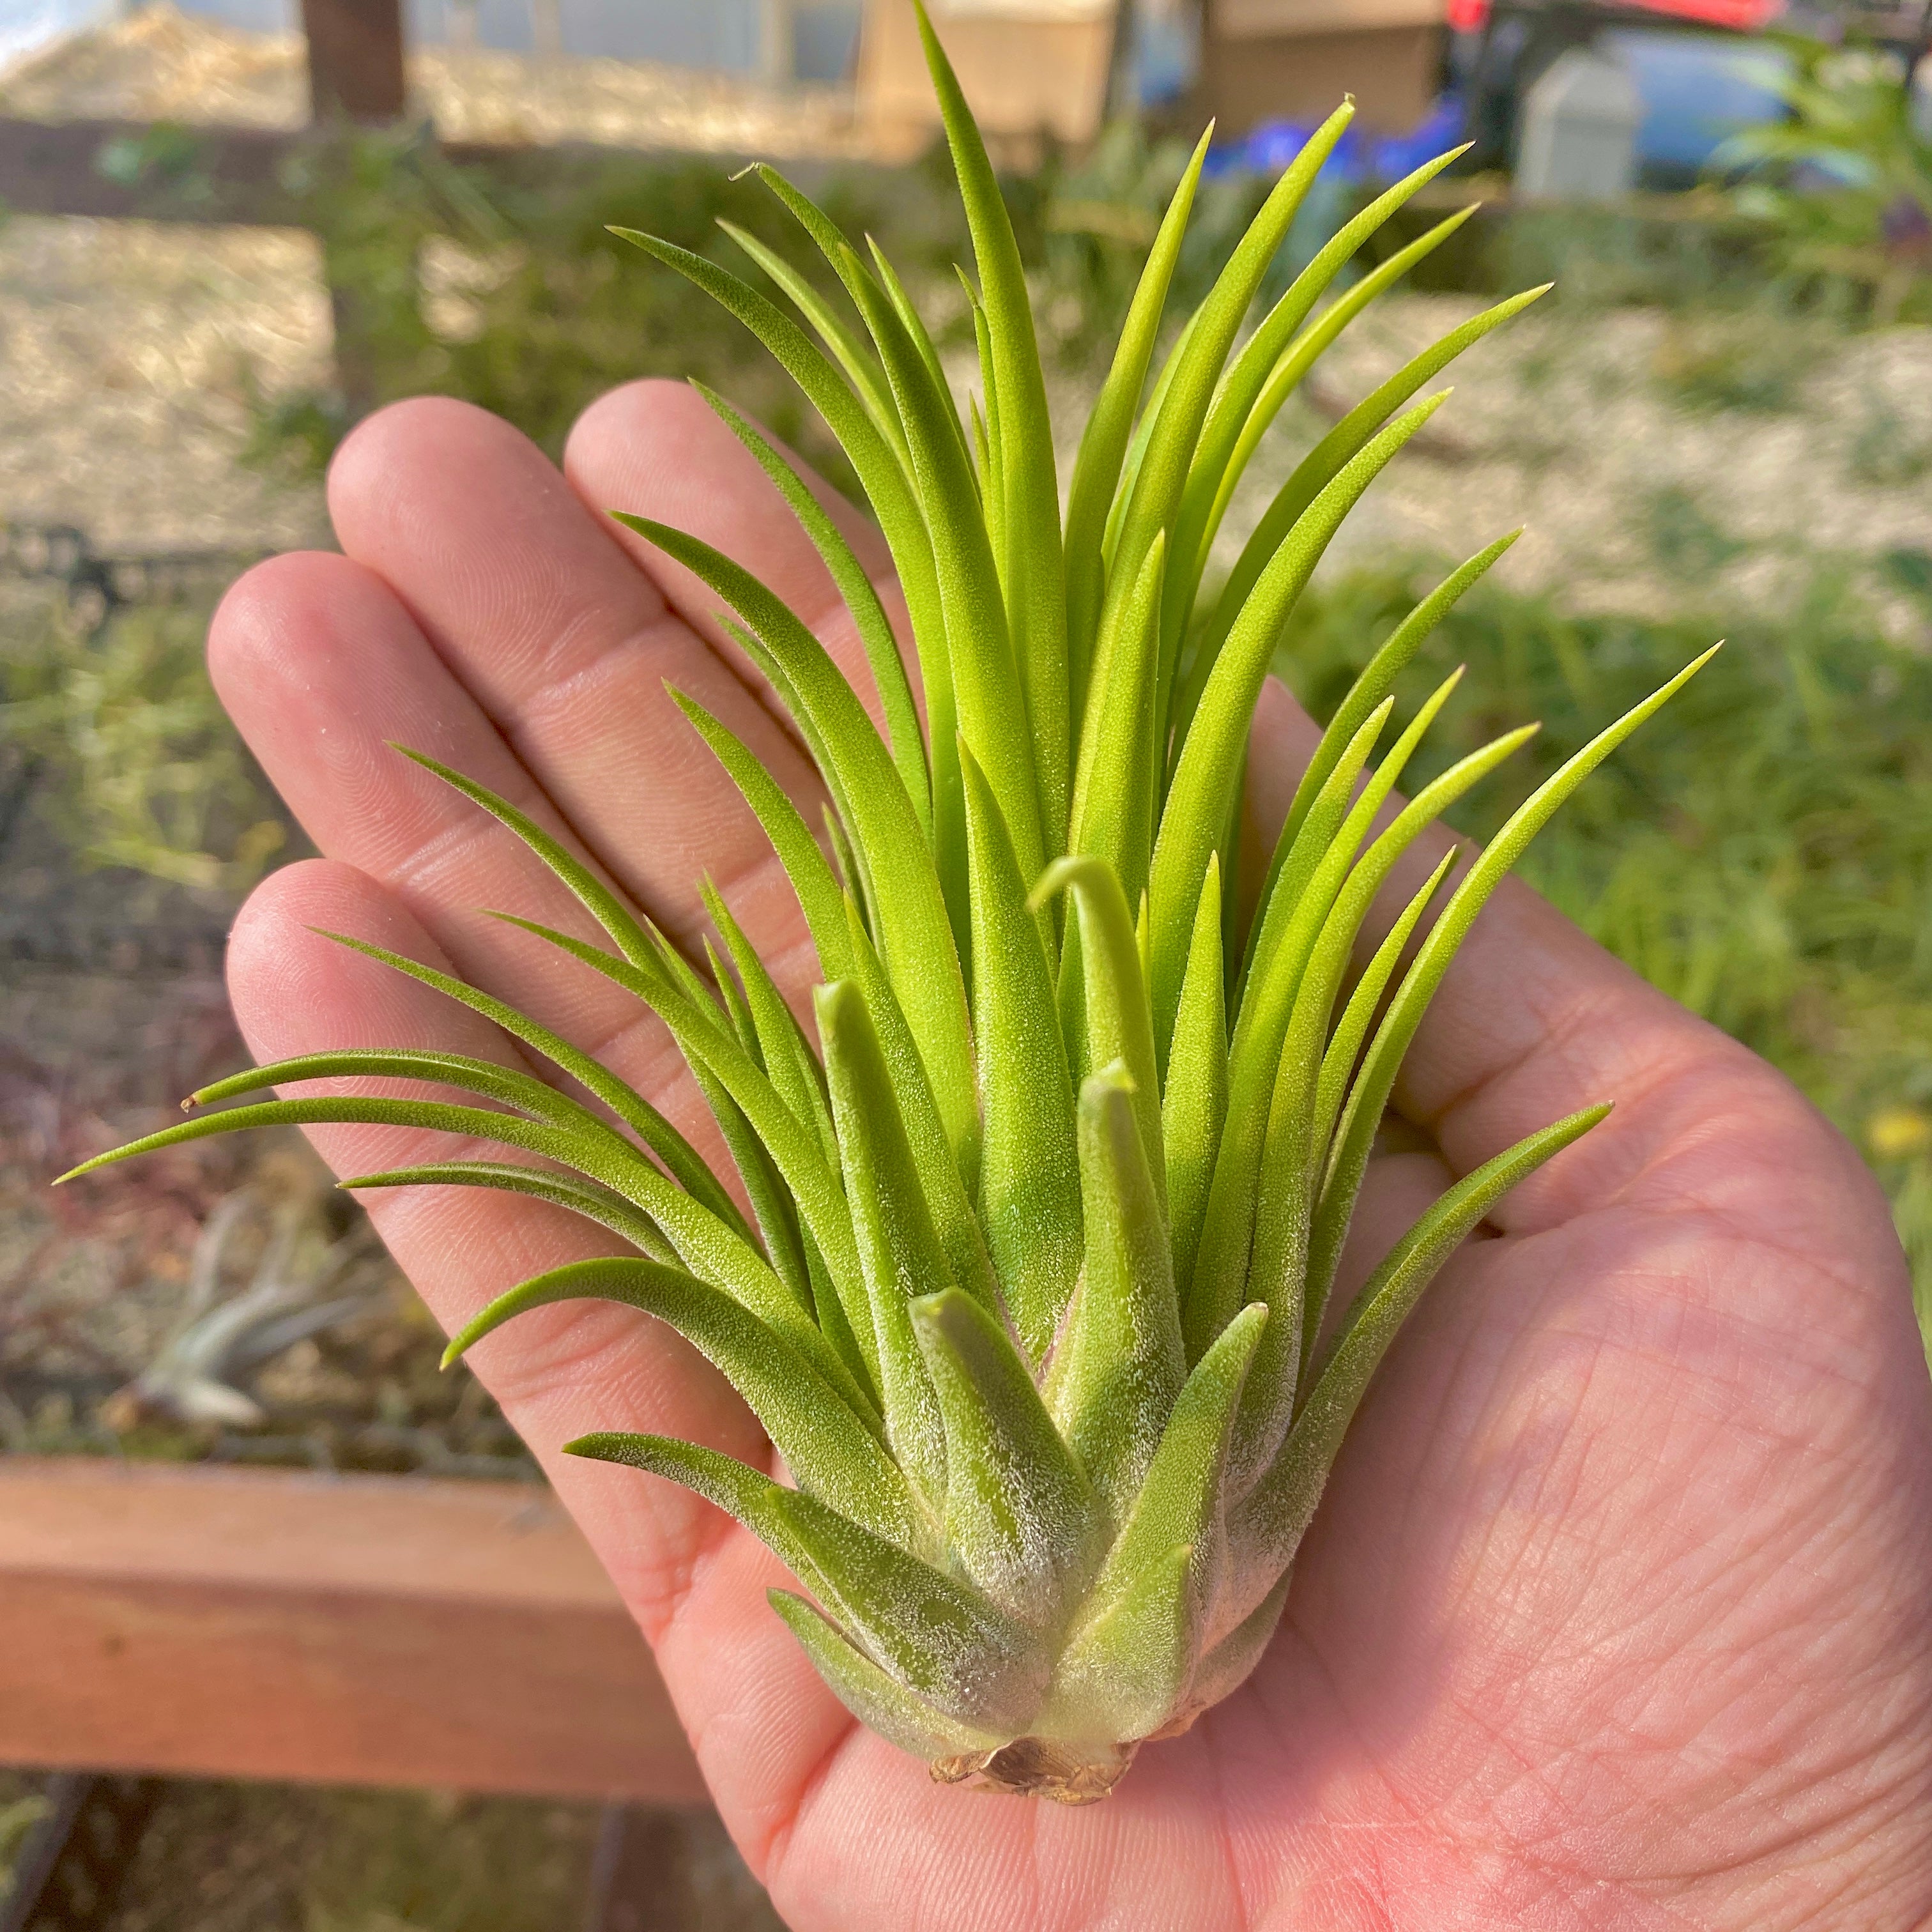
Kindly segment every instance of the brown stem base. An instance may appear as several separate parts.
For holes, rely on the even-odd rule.
[[[1138,1747],[1136,1742],[1102,1748],[1102,1755],[1028,1736],[991,1750],[934,1760],[928,1768],[934,1780],[985,1791],[1043,1798],[1071,1806],[1094,1803],[1107,1796],[1128,1768]]]

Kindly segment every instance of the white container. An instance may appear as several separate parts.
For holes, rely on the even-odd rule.
[[[1560,55],[1530,88],[1525,100],[1514,183],[1516,194],[1526,200],[1596,202],[1612,200],[1630,191],[1635,176],[1636,136],[1644,111],[1634,80],[1624,62],[1612,52],[1594,46],[1579,46]]]

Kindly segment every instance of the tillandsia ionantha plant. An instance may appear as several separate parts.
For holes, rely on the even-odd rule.
[[[1412,896],[1350,983],[1351,958],[1377,896],[1420,832],[1529,735],[1504,735],[1400,802],[1393,788],[1456,682],[1444,681],[1378,758],[1398,675],[1451,604],[1509,548],[1504,536],[1456,570],[1396,629],[1347,695],[1300,783],[1246,922],[1232,889],[1247,730],[1284,619],[1348,510],[1442,400],[1410,400],[1452,358],[1541,292],[1502,302],[1416,357],[1343,418],[1281,485],[1218,595],[1203,596],[1204,567],[1236,482],[1286,398],[1350,320],[1460,225],[1454,214],[1316,308],[1369,236],[1454,158],[1422,166],[1351,220],[1242,340],[1262,276],[1352,110],[1336,112],[1286,172],[1149,384],[1166,292],[1206,149],[1204,136],[1163,220],[1061,501],[1028,287],[992,169],[952,74],[920,16],[974,246],[980,392],[962,423],[922,318],[884,256],[867,260],[784,178],[759,170],[837,272],[857,323],[762,244],[737,238],[810,327],[712,261],[638,234],[628,238],[716,296],[788,369],[842,442],[890,545],[907,603],[924,711],[868,575],[788,459],[720,398],[709,398],[793,506],[848,604],[869,661],[883,730],[806,626],[748,572],[694,537],[637,518],[630,525],[710,586],[814,757],[830,798],[824,842],[739,740],[688,698],[677,700],[760,820],[797,892],[824,976],[803,1025],[717,893],[706,892],[720,942],[699,969],[541,827],[456,771],[430,767],[522,838],[581,899],[608,944],[512,922],[636,994],[669,1029],[710,1106],[749,1210],[644,1097],[560,1036],[461,981],[352,938],[342,940],[488,1017],[586,1096],[491,1062],[420,1051],[320,1052],[206,1088],[190,1106],[317,1078],[397,1076],[466,1090],[476,1103],[342,1096],[276,1100],[203,1115],[103,1160],[257,1123],[361,1121],[443,1131],[521,1150],[543,1164],[457,1160],[356,1177],[347,1186],[490,1186],[574,1209],[626,1239],[636,1256],[577,1262],[521,1284],[486,1307],[450,1343],[452,1358],[520,1311],[580,1297],[627,1303],[670,1324],[724,1371],[761,1420],[795,1487],[704,1448],[651,1435],[586,1435],[571,1450],[670,1478],[729,1512],[778,1555],[803,1588],[771,1599],[829,1686],[862,1721],[953,1780],[1082,1802],[1110,1790],[1143,1741],[1179,1732],[1247,1676],[1276,1627],[1297,1548],[1376,1363],[1434,1271],[1504,1192],[1593,1126],[1602,1107],[1558,1121],[1462,1178],[1406,1233],[1339,1316],[1329,1306],[1344,1237],[1396,1072],[1434,992],[1487,896],[1568,794],[1696,669],[1694,664],[1582,750],[1528,799],[1452,887],[1453,853]]]

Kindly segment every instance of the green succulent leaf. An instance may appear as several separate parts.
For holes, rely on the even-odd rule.
[[[962,753],[974,891],[974,1022],[985,1132],[979,1186],[979,1219],[1019,1335],[1036,1362],[1046,1355],[1078,1270],[1082,1250],[1079,1167],[1075,1144],[1073,1089],[1040,925],[1028,909],[1024,884],[996,800],[970,753]]]
[[[1087,714],[1087,681],[1106,587],[1105,532],[1121,475],[1187,222],[1213,133],[1212,125],[1202,134],[1170,201],[1135,292],[1112,363],[1082,435],[1070,489],[1064,544],[1070,679],[1076,724]]]
[[[1108,596],[1125,596],[1158,531],[1172,532],[1198,442],[1226,361],[1245,315],[1314,181],[1353,117],[1353,104],[1346,102],[1318,128],[1280,177],[1191,322],[1184,346],[1178,345],[1150,412],[1153,419],[1126,492],[1118,533],[1109,556]]]
[[[931,792],[916,704],[889,619],[870,577],[832,518],[794,466],[748,422],[713,392],[698,382],[693,386],[752,454],[779,490],[825,563],[852,617],[878,689],[892,760],[929,842],[931,836]]]
[[[914,0],[919,26],[964,202],[988,321],[1002,428],[1002,494],[1009,544],[1027,566],[1016,578],[1011,628],[1031,738],[1043,837],[1058,845],[1066,824],[1071,742],[1063,551],[1052,424],[1024,272],[1010,218],[978,128],[921,0]],[[1024,865],[1036,871],[1046,856],[1045,846],[1033,847],[994,763],[976,740],[973,745],[1000,798]]]
[[[869,1730],[902,1750],[927,1760],[989,1753],[1006,1740],[1000,1732],[978,1730],[962,1723],[903,1687],[868,1658],[814,1606],[794,1593],[776,1588],[767,1593],[772,1606],[795,1635],[822,1677],[850,1712]]]
[[[1228,1045],[1226,1018],[1220,863],[1217,854],[1210,858],[1196,916],[1163,1095],[1162,1118],[1175,1287],[1184,1301],[1191,1280],[1228,1102]]]
[[[597,1434],[566,1444],[567,1453],[628,1465],[679,1482],[730,1514],[783,1560],[833,1618],[894,1681],[969,1726],[1022,1723],[1036,1706],[1044,1675],[1022,1629],[1003,1616],[977,1592],[803,1493],[785,1489],[732,1458],[693,1445],[655,1436]]]
[[[1209,856],[1220,848],[1239,791],[1249,728],[1282,624],[1347,512],[1382,470],[1445,399],[1440,394],[1413,408],[1372,440],[1327,484],[1273,556],[1212,670],[1172,784],[1155,848],[1150,884],[1152,920],[1151,984],[1156,1037],[1164,1045],[1171,1037],[1196,904]]]
[[[1544,826],[1582,780],[1709,662],[1719,646],[1713,646],[1577,752],[1526,800],[1483,852],[1455,891],[1405,976],[1350,1092],[1310,1240],[1308,1274],[1311,1293],[1325,1295],[1334,1274],[1378,1124],[1402,1058],[1431,999],[1483,905]]]
[[[1250,1288],[1251,1250],[1274,1082],[1310,958],[1318,942],[1325,944],[1329,1000],[1355,935],[1388,874],[1424,827],[1533,734],[1532,727],[1510,734],[1458,762],[1406,805],[1341,883],[1340,875],[1371,813],[1381,803],[1407,754],[1400,740],[1351,813],[1331,854],[1322,859],[1282,937],[1278,959],[1267,961],[1266,983],[1245,997],[1232,1055],[1229,1115],[1210,1195],[1202,1253],[1186,1312],[1190,1346],[1198,1354]],[[1330,776],[1330,788],[1340,787],[1350,766],[1346,758]],[[1324,807],[1319,800],[1301,836],[1318,824]]]
[[[464,1357],[478,1342],[514,1317],[538,1308],[583,1300],[615,1301],[654,1316],[693,1345],[724,1374],[752,1410],[804,1490],[904,1550],[930,1547],[930,1526],[897,1465],[818,1365],[736,1302],[682,1270],[642,1259],[592,1259],[566,1265],[529,1280],[492,1300],[452,1337],[443,1355],[445,1367]]]
[[[920,664],[928,730],[934,855],[960,944],[968,925],[964,883],[964,831],[954,742],[957,724],[946,626],[932,544],[907,467],[831,364],[790,318],[743,281],[700,256],[632,230],[611,231],[680,273],[739,320],[775,357],[819,412],[851,463],[890,548],[907,604]]]
[[[792,680],[802,705],[822,736],[830,761],[827,778],[837,777],[850,806],[848,826],[859,842],[866,872],[878,884],[872,909],[880,923],[882,956],[918,1044],[956,1151],[971,1144],[977,1132],[964,988],[938,876],[910,800],[868,717],[820,644],[778,599],[748,572],[707,544],[646,518],[620,519],[696,573],[743,614]]]
[[[848,379],[869,418],[898,458],[908,480],[911,470],[902,431],[878,359],[808,280],[778,254],[736,224],[721,219],[719,228],[782,290],[812,327]]]
[[[849,944],[843,908],[843,888],[796,806],[740,740],[696,701],[673,688],[669,694],[706,742],[746,800],[768,837],[794,890],[817,950],[822,973],[828,978],[846,976],[850,970]]]
[[[1163,616],[1164,663],[1172,668],[1211,542],[1214,509],[1239,477],[1235,460],[1272,375],[1319,297],[1365,242],[1403,203],[1467,149],[1457,148],[1421,165],[1357,214],[1324,243],[1250,338],[1220,380],[1199,437],[1174,528],[1174,567]],[[1294,518],[1290,516],[1267,545],[1270,551]]]
[[[394,952],[346,934],[322,930],[320,935],[416,980],[483,1016],[538,1053],[601,1100],[644,1142],[683,1188],[727,1225],[743,1231],[743,1222],[736,1207],[688,1142],[644,1097],[592,1057],[511,1006],[456,978]]]
[[[1173,1281],[1170,1240],[1140,1127],[1130,1077],[1118,1061],[1083,1083],[1079,1108],[1079,1142],[1085,1233],[1085,1262],[1052,1361],[1046,1393],[1060,1429],[1112,1519],[1118,1522],[1138,1489],[1186,1372]]]
[[[1070,850],[1108,862],[1130,903],[1138,903],[1147,883],[1160,785],[1161,754],[1155,737],[1160,651],[1159,614],[1166,553],[1166,533],[1159,532],[1150,546],[1132,598],[1110,607],[1097,643],[1075,787]]]
[[[795,1119],[763,1069],[716,1015],[686,996],[660,958],[655,976],[585,942],[532,921],[500,913],[495,916],[568,953],[634,994],[664,1020],[702,1086],[709,1075],[743,1113],[798,1208],[802,1230],[823,1257],[872,1385],[877,1387],[879,1366],[849,1210],[836,1175],[827,1162],[817,1133]]]
[[[1085,1581],[1098,1527],[1090,1487],[1044,1404],[1029,1365],[995,1316],[956,1288],[922,1297],[912,1304],[913,1320],[944,1420],[949,1482],[945,1509],[946,1542],[966,1574],[1005,1613],[1025,1625],[1057,1630],[1066,1604]]]
[[[741,1000],[752,1037],[747,1047],[755,1045],[757,1058],[795,1120],[817,1134],[822,1153],[829,1162],[838,1160],[838,1145],[832,1122],[824,1071],[779,989],[722,897],[707,880],[703,889],[705,904],[735,966],[742,992],[736,992],[719,962],[713,968],[729,1005]]]
[[[1462,565],[1413,608],[1358,676],[1328,724],[1295,792],[1283,829],[1282,850],[1292,841],[1354,732],[1392,690],[1397,678],[1464,593],[1514,546],[1522,534],[1520,528],[1497,539]]]
[[[448,1161],[371,1172],[344,1178],[336,1184],[344,1190],[368,1191],[395,1187],[432,1185],[479,1186],[515,1193],[562,1208],[598,1223],[629,1241],[653,1260],[670,1265],[679,1263],[678,1252],[652,1218],[613,1190],[580,1176],[512,1163]]]
[[[1092,1588],[1089,1613],[1063,1652],[1055,1676],[1055,1695],[1076,1708],[1105,1712],[1118,1736],[1142,1736],[1160,1726],[1183,1697],[1197,1651],[1207,1596],[1226,1546],[1222,1477],[1228,1440],[1246,1370],[1268,1317],[1258,1304],[1242,1311],[1186,1381],[1127,1520]]]
[[[1452,847],[1398,916],[1364,969],[1330,1035],[1321,1067],[1315,1108],[1316,1138],[1319,1144],[1328,1148],[1360,1050],[1387,988],[1424,914],[1461,856],[1460,848]]]
[[[1232,1526],[1237,1539],[1257,1552],[1257,1572],[1289,1561],[1309,1522],[1344,1434],[1396,1332],[1444,1262],[1504,1194],[1608,1116],[1610,1107],[1600,1105],[1569,1116],[1506,1150],[1456,1183],[1400,1241],[1358,1294],[1316,1370],[1283,1448],[1260,1483],[1238,1506]]]
[[[1195,562],[1198,577],[1237,485],[1262,438],[1318,359],[1359,314],[1456,231],[1478,211],[1474,205],[1454,213],[1370,272],[1344,292],[1282,350],[1248,413],[1235,446],[1220,470],[1214,502]],[[1197,466],[1204,480],[1214,474],[1212,465]]]
[[[934,1227],[881,1051],[862,997],[850,982],[820,988],[816,1000],[844,1178],[868,1295],[887,1427],[896,1456],[922,1492],[936,1507],[947,1495],[948,1468],[944,1431],[930,1376],[914,1334],[912,1300],[953,1286],[952,1272]]]
[[[1088,1066],[1105,1068],[1118,1061],[1124,1071],[1153,1183],[1155,1198],[1165,1216],[1166,1171],[1160,1112],[1160,1090],[1139,943],[1119,880],[1106,862],[1076,855],[1056,861],[1035,888],[1030,903],[1038,908],[1061,891],[1071,890],[1078,909],[1079,956],[1085,993],[1084,1027]]]
[[[860,916],[856,901],[848,893],[845,899],[853,980],[861,992],[876,1034],[903,1122],[920,1184],[954,1277],[990,1306],[1000,1293],[980,1225],[968,1198],[976,1174],[956,1163],[909,1027]]]
[[[1252,531],[1224,586],[1202,644],[1210,654],[1219,638],[1232,634],[1244,604],[1259,586],[1274,554],[1307,510],[1330,484],[1372,440],[1391,412],[1473,344],[1547,292],[1546,285],[1510,298],[1462,325],[1416,357],[1355,406],[1307,455],[1278,491]]]

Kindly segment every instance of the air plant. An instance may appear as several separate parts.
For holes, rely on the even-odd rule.
[[[1355,681],[1301,781],[1246,922],[1232,888],[1248,729],[1285,618],[1348,509],[1443,400],[1412,400],[1455,357],[1543,292],[1492,307],[1414,358],[1342,418],[1281,484],[1219,592],[1203,594],[1208,553],[1258,440],[1326,346],[1466,218],[1452,214],[1318,309],[1346,264],[1454,155],[1416,170],[1344,226],[1244,338],[1244,322],[1303,198],[1351,118],[1345,104],[1291,165],[1154,373],[1166,297],[1208,146],[1204,136],[1161,224],[1060,502],[1036,332],[1015,238],[978,130],[924,14],[920,22],[972,236],[980,389],[962,422],[921,315],[882,254],[866,260],[811,201],[772,170],[758,171],[836,272],[849,313],[760,243],[739,238],[802,318],[712,261],[638,233],[627,238],[712,294],[778,358],[841,441],[891,548],[909,613],[919,694],[868,576],[788,458],[720,398],[707,398],[791,505],[849,605],[869,664],[884,730],[806,626],[749,572],[697,538],[639,517],[622,520],[708,584],[813,754],[830,798],[824,840],[719,720],[674,694],[760,820],[796,890],[824,976],[805,1026],[717,894],[703,971],[539,826],[460,773],[418,760],[520,838],[583,902],[608,944],[514,922],[645,1002],[670,1032],[709,1103],[742,1191],[730,1190],[649,1101],[585,1053],[485,992],[360,940],[341,940],[489,1018],[601,1105],[491,1061],[406,1049],[316,1053],[217,1082],[190,1105],[322,1078],[402,1076],[466,1090],[474,1102],[296,1097],[212,1114],[101,1158],[267,1122],[395,1124],[490,1140],[542,1163],[460,1160],[354,1177],[345,1186],[485,1185],[568,1207],[626,1239],[637,1253],[561,1267],[501,1295],[453,1339],[451,1359],[521,1311],[582,1297],[623,1302],[666,1322],[719,1366],[758,1414],[796,1486],[703,1447],[650,1434],[586,1434],[568,1448],[678,1481],[731,1514],[780,1556],[802,1587],[770,1599],[830,1688],[862,1722],[954,1780],[1079,1803],[1106,1794],[1145,1740],[1176,1733],[1243,1682],[1270,1640],[1325,1477],[1377,1364],[1432,1274],[1501,1196],[1603,1118],[1602,1106],[1559,1120],[1460,1179],[1396,1244],[1343,1311],[1330,1308],[1342,1242],[1398,1066],[1436,988],[1488,896],[1568,794],[1696,669],[1699,659],[1580,752],[1528,798],[1450,888],[1454,854],[1438,863],[1349,977],[1370,909],[1417,836],[1529,735],[1501,736],[1401,802],[1394,788],[1456,680],[1434,690],[1385,751],[1396,680],[1433,626],[1513,542],[1492,542],[1421,601]]]
[[[250,1376],[296,1343],[340,1326],[372,1307],[374,1298],[366,1292],[329,1294],[360,1256],[367,1227],[326,1242],[314,1225],[311,1201],[272,1184],[238,1188],[215,1204],[196,1240],[181,1317],[151,1363],[103,1405],[102,1420],[119,1433],[152,1414],[190,1424],[250,1428],[268,1420],[267,1411],[246,1385]],[[224,1298],[220,1291],[235,1238],[250,1220],[265,1218],[268,1223],[266,1242],[244,1287]]]

